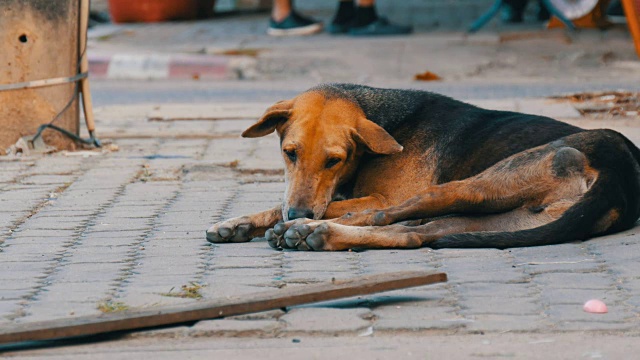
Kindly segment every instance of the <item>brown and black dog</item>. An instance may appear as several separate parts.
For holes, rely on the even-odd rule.
[[[503,111],[486,110],[426,91],[381,89],[349,84],[329,84],[315,87],[292,99],[275,103],[257,122],[243,133],[243,137],[262,137],[277,130],[285,163],[286,188],[283,204],[264,212],[216,223],[206,233],[207,240],[216,243],[248,241],[255,237],[265,237],[272,247],[303,250],[343,250],[353,248],[481,247],[504,248],[556,244],[620,231],[633,227],[640,214],[640,150],[624,136],[612,130],[584,130],[546,117]]]

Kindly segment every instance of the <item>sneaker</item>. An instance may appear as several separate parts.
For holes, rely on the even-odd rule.
[[[611,2],[607,9],[606,14],[610,16],[619,17],[623,17],[626,15],[622,6],[622,2],[618,0],[618,1]]]
[[[551,15],[548,9],[542,0],[538,0],[538,9],[536,15],[536,19],[539,21],[546,21],[550,20]]]
[[[524,19],[523,15],[527,5],[528,0],[505,0],[503,1],[501,17],[503,23],[522,23]]]
[[[613,24],[627,24],[627,19],[624,10],[620,1],[612,1],[606,11],[607,20]]]
[[[519,11],[513,7],[508,5],[506,5],[502,8],[501,19],[503,23],[512,24],[521,23],[524,21],[523,12]]]
[[[343,23],[333,22],[331,23],[330,23],[327,29],[327,31],[331,34],[343,34],[348,32],[350,28],[350,24],[348,23]]]
[[[290,15],[279,23],[272,19],[271,18],[269,27],[267,31],[268,34],[274,36],[286,36],[305,35],[309,35],[320,32],[323,28],[322,23],[300,15],[293,10]]]
[[[409,34],[413,30],[411,26],[399,25],[390,23],[386,18],[378,18],[377,20],[368,25],[360,27],[351,27],[349,30],[349,34],[355,36],[370,36],[393,35],[398,35]]]

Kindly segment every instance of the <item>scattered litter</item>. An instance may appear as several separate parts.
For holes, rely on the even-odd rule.
[[[81,157],[86,158],[95,156],[99,156],[113,152],[119,151],[118,145],[112,143],[104,144],[101,148],[96,148],[91,150],[69,151],[61,151],[61,155],[69,157]]]
[[[606,92],[599,92],[579,93],[561,96],[557,96],[551,97],[551,99],[569,101],[583,116],[587,116],[599,118],[616,117],[637,117],[640,110],[640,92],[618,91],[610,91]]]
[[[128,310],[129,307],[125,304],[121,302],[106,301],[106,302],[101,303],[97,306],[98,310],[104,313],[109,313],[121,311]]]
[[[100,151],[94,151],[86,150],[84,151],[62,151],[61,154],[68,157],[81,157],[86,158],[94,156],[100,156],[104,154]]]
[[[259,53],[263,51],[263,49],[253,48],[244,48],[240,49],[230,49],[217,52],[213,52],[221,55],[234,56],[245,56],[256,57],[260,54]]]
[[[190,156],[178,155],[171,155],[153,154],[155,155],[150,155],[139,157],[132,157],[135,158],[141,158],[149,160],[164,159],[186,159],[191,158]]]
[[[6,151],[7,155],[13,155],[22,154],[26,156],[29,156],[30,152],[28,144],[24,138],[20,138],[15,144],[10,146]]]
[[[415,80],[420,81],[441,81],[442,79],[441,77],[436,74],[429,71],[425,71],[425,72],[417,74],[414,77]]]
[[[116,152],[119,151],[119,146],[113,143],[107,143],[106,139],[105,141],[103,141],[102,151],[112,152]]]
[[[606,304],[602,301],[597,299],[593,299],[588,301],[584,304],[583,309],[585,312],[592,313],[603,314],[608,312],[608,310]]]
[[[180,292],[171,292],[175,289],[173,288],[168,291],[170,292],[159,294],[163,296],[183,298],[200,299],[202,298],[202,294],[200,292],[201,289],[207,285],[200,284],[192,282],[188,285],[183,285]]]
[[[23,136],[14,144],[5,150],[6,155],[21,156],[29,156],[33,153],[38,154],[47,154],[55,152],[57,148],[48,145],[44,143],[41,136],[34,140],[33,141],[33,136]]]
[[[515,266],[532,265],[546,265],[567,264],[576,264],[586,262],[591,262],[595,260],[593,259],[583,259],[585,260],[573,261],[568,261],[548,262],[530,262],[515,264]]]
[[[292,343],[300,343],[301,341],[300,339],[294,338],[293,340],[292,338]]]
[[[237,80],[249,80],[257,78],[259,74],[258,68],[258,64],[257,60],[251,57],[243,56],[236,57],[232,57],[228,64],[228,66],[236,76]]]
[[[542,339],[540,340],[530,341],[529,344],[540,344],[553,343],[556,341],[553,339]]]
[[[582,357],[584,358],[599,359],[603,358],[603,355],[598,351],[590,351],[583,353]]]
[[[362,337],[371,336],[374,332],[373,328],[371,325],[357,336]]]

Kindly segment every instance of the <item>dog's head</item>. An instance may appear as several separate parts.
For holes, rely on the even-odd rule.
[[[366,151],[378,154],[394,154],[402,151],[402,146],[380,126],[367,119],[360,107],[353,102],[343,98],[326,96],[318,91],[310,91],[302,94],[293,99],[279,102],[268,108],[258,122],[243,132],[242,137],[261,137],[276,131],[280,137],[280,145],[285,164],[286,189],[283,206],[283,217],[285,221],[300,218],[321,219],[340,184],[346,182],[353,174],[356,169],[360,156]]]

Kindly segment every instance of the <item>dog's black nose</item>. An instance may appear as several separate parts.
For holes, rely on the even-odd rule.
[[[292,220],[300,218],[306,218],[313,219],[314,215],[313,211],[309,209],[297,208],[290,208],[288,211],[288,220]]]

